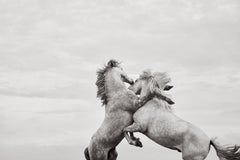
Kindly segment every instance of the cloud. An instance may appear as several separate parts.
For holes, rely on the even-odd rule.
[[[50,97],[61,96],[59,97],[64,96],[71,97],[72,93],[76,94],[76,92],[78,92],[80,86],[88,82],[85,78],[80,79],[76,79],[66,76],[66,75],[48,71],[29,71],[27,72],[1,72],[0,75],[0,93],[3,94],[11,95],[32,96]],[[72,90],[68,90],[68,93],[66,93],[67,89],[68,88],[74,89]],[[65,92],[61,91],[65,90]]]
[[[144,69],[151,68],[157,71],[167,71],[173,79],[174,89],[169,92],[176,103],[174,107],[177,115],[203,129],[210,136],[223,136],[231,132],[226,138],[234,137],[238,142],[239,118],[238,102],[240,75],[239,70],[239,32],[240,22],[239,18],[240,4],[238,0],[199,0],[195,1],[183,0],[176,1],[166,0],[103,0],[93,1],[83,0],[55,1],[41,0],[23,1],[10,0],[1,2],[0,29],[0,97],[1,101],[0,110],[0,121],[3,152],[0,159],[20,159],[37,159],[84,159],[81,152],[88,143],[91,136],[100,125],[104,116],[104,108],[100,108],[100,101],[96,101],[95,74],[96,69],[112,58],[120,60],[125,71],[135,77]],[[144,151],[133,148],[124,142],[119,145],[120,160],[134,156],[138,159],[153,159],[158,156],[167,159],[175,159],[181,155],[165,150],[147,139],[142,140],[146,142]],[[215,152],[208,159],[217,159]],[[17,153],[13,155],[9,153]]]
[[[113,57],[125,60],[134,59],[140,63],[151,63],[156,60],[190,68],[206,68],[217,67],[221,65],[233,65],[238,66],[239,56],[238,52],[239,48],[239,40],[236,33],[239,27],[238,13],[240,4],[234,0],[228,1],[224,0],[220,2],[216,0],[210,2],[204,1],[195,1],[193,2],[182,0],[176,3],[172,1],[162,1],[151,0],[147,2],[143,1],[114,1],[102,0],[98,2],[76,1],[56,3],[55,1],[47,2],[34,1],[30,2],[26,1],[16,2],[12,5],[2,5],[7,9],[3,10],[1,28],[1,53],[10,57],[15,57],[15,60],[5,66],[10,68],[15,65],[14,69],[21,68],[48,68],[61,66],[62,62],[73,63],[70,61],[60,61],[56,56],[64,54],[84,58],[80,61],[91,62],[91,65],[84,65],[78,69],[88,68],[92,71],[96,63],[103,63],[105,59]],[[24,59],[18,58],[24,56]],[[75,68],[74,64],[71,68]]]
[[[92,115],[98,118],[102,118],[101,112],[104,111],[101,107],[96,107],[96,113],[92,111],[92,107],[95,106],[95,102],[91,102],[81,99],[54,99],[42,98],[16,97],[2,96],[1,94],[0,98],[2,103],[1,102],[0,108],[1,112],[0,116],[1,120],[0,125],[2,130],[1,135],[1,146],[25,145],[32,144],[43,146],[44,145],[60,145],[66,143],[70,145],[75,143],[74,139],[78,137],[87,136],[88,130],[82,131],[82,127],[78,126],[83,126],[91,129],[91,126],[87,126],[86,122],[86,118],[87,118],[90,123],[95,120],[91,118]],[[84,115],[91,115],[89,118],[85,117]],[[82,136],[78,136],[82,134]],[[5,138],[10,137],[12,138]]]
[[[229,133],[222,135],[218,137],[215,138],[217,138],[216,141],[220,143],[222,145],[235,145],[235,144],[239,145],[240,143],[240,134],[237,132],[229,132]]]

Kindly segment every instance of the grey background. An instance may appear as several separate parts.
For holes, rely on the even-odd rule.
[[[225,144],[234,142],[240,144],[240,103],[239,99],[240,87],[240,44],[240,1],[236,0],[181,0],[175,1],[167,0],[52,0],[0,0],[0,160],[83,160],[83,148],[88,145],[91,136],[101,123],[104,116],[104,108],[100,106],[100,101],[96,99],[95,71],[111,58],[120,60],[125,71],[135,79],[143,69],[150,68],[156,71],[167,71],[172,78],[174,87],[170,93],[175,102],[174,109],[176,114],[203,129],[210,137],[219,136],[221,143]],[[124,139],[118,148],[119,160],[134,159],[140,160],[162,158],[166,160],[181,159],[181,154],[162,147],[138,133],[145,147],[141,149],[128,145]],[[214,149],[206,160],[217,160]]]

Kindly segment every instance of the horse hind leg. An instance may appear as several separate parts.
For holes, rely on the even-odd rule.
[[[194,156],[196,157],[191,157],[183,158],[183,160],[205,160],[206,157],[204,156]]]
[[[183,155],[183,160],[205,160],[209,152],[209,150],[207,150],[200,152],[196,153],[195,151],[195,154],[193,150],[191,153],[193,153],[187,156],[184,156],[184,152]]]
[[[86,160],[90,160],[88,148],[85,148],[84,153],[85,158]]]
[[[108,155],[108,151],[100,148],[92,150],[88,150],[89,155],[88,158],[90,159],[87,159],[87,157],[84,157],[88,160],[109,160],[108,158],[109,156]]]
[[[116,160],[118,156],[118,154],[115,148],[111,149],[108,153],[108,160]]]

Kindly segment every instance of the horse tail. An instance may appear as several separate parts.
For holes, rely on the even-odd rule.
[[[84,153],[86,160],[90,160],[89,152],[87,146],[84,151]]]
[[[240,160],[240,147],[239,145],[227,146],[223,146],[219,145],[216,141],[216,138],[210,140],[210,145],[211,145],[215,148],[217,155],[218,156],[220,160]]]

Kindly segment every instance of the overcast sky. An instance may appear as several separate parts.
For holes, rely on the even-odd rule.
[[[169,93],[175,102],[174,109],[176,114],[186,120],[195,124],[204,130],[210,137],[218,135],[220,141],[225,143],[240,143],[240,103],[239,99],[240,83],[240,0],[180,0],[176,1],[170,0],[36,0],[0,0],[0,156],[0,160],[76,160],[83,159],[83,148],[88,145],[91,136],[100,125],[104,117],[104,109],[96,98],[96,70],[112,58],[121,61],[123,69],[133,78],[137,78],[141,71],[148,68],[158,71],[167,71],[172,78],[172,83],[175,87]],[[162,158],[166,160],[180,159],[181,155],[173,151],[161,147],[138,133],[142,140],[144,148],[140,149],[128,145],[124,139],[118,148],[119,160],[134,159],[140,160]],[[217,160],[216,152],[212,150],[207,160]]]

